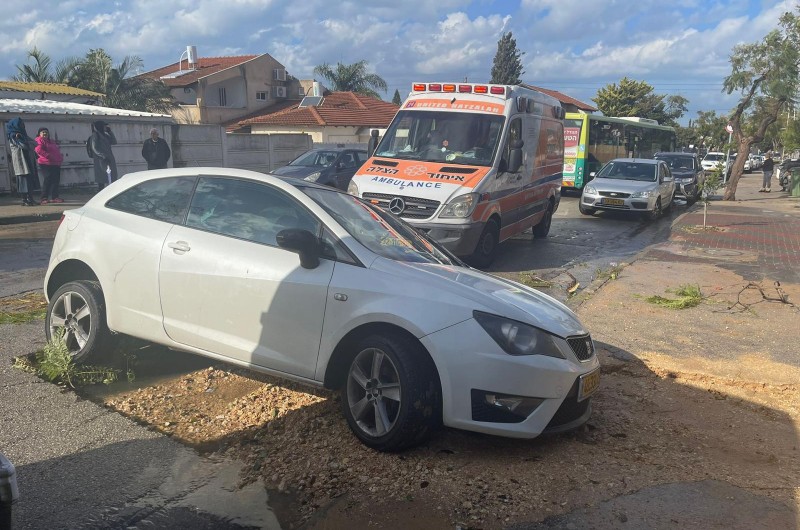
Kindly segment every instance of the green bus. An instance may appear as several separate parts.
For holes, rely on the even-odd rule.
[[[627,157],[644,158],[652,158],[656,152],[675,151],[676,139],[674,128],[660,125],[654,120],[642,118],[628,118],[608,117],[582,113],[567,113],[564,122],[564,159],[562,189],[580,190],[591,179],[590,174],[599,171],[602,165],[615,158]]]

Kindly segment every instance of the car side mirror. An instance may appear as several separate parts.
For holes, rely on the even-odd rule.
[[[307,269],[313,269],[319,266],[320,261],[319,258],[321,250],[318,238],[308,230],[293,228],[289,228],[280,231],[276,236],[276,243],[282,248],[295,252],[299,254],[301,266]]]
[[[596,172],[590,172],[589,176],[593,178],[596,176]]]

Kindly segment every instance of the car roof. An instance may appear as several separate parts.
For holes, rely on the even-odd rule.
[[[655,153],[654,157],[661,156],[697,156],[697,154],[695,153],[677,152],[657,152],[659,153]]]
[[[660,161],[654,159],[640,158],[617,158],[610,161],[609,163],[617,162],[634,163],[642,163],[655,165],[659,163]]]

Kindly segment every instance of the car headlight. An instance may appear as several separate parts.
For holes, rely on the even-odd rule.
[[[317,171],[310,174],[303,179],[306,181],[315,182],[319,179],[321,175],[321,171]]]
[[[442,211],[438,216],[442,218],[448,217],[453,218],[464,218],[470,216],[476,204],[477,204],[478,194],[474,193],[470,193],[457,197],[444,206]]]
[[[550,334],[533,326],[502,317],[477,311],[473,311],[473,317],[481,326],[506,353],[513,355],[542,355],[565,359],[555,342],[555,338]]]
[[[588,185],[584,188],[586,194],[595,195],[597,195],[597,191],[595,187],[593,186]]]
[[[359,191],[358,187],[355,182],[351,180],[348,185],[347,192],[348,193],[354,196],[358,197],[359,195]]]
[[[631,198],[648,198],[652,196],[654,192],[650,190],[646,191],[643,191],[635,192],[630,195]]]
[[[689,178],[683,178],[677,179],[679,183],[686,184],[692,183],[693,179],[692,177],[687,177]]]

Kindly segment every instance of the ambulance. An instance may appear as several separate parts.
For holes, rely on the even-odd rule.
[[[485,268],[494,260],[499,243],[532,228],[535,238],[547,237],[554,213],[559,205],[563,166],[563,110],[556,98],[520,86],[465,83],[414,83],[410,94],[394,118],[382,139],[372,136],[369,157],[349,183],[348,192],[392,212],[476,267]]]

